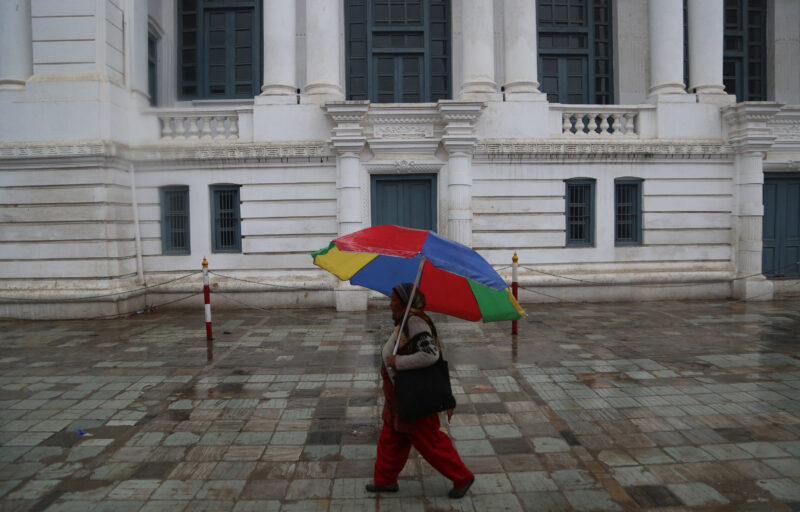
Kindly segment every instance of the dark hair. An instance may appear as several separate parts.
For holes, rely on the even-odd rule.
[[[413,287],[413,283],[402,283],[393,287],[393,291],[401,302],[407,306],[409,299]],[[426,300],[424,295],[418,288],[414,293],[411,307],[417,309],[424,309],[426,304]]]

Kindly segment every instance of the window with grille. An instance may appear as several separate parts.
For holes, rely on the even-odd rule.
[[[210,187],[211,191],[212,237],[212,252],[241,252],[241,225],[239,192],[241,188],[237,185],[216,185]]]
[[[450,1],[446,0],[345,0],[347,98],[351,100],[369,100],[376,103],[433,102],[451,97]]]
[[[538,59],[540,89],[547,94],[549,102],[568,104],[613,104],[611,31],[611,0],[537,0]]]
[[[594,180],[580,180],[566,180],[566,247],[586,247],[594,245],[594,218],[595,212],[594,199],[595,184]]]
[[[158,104],[157,91],[157,59],[158,37],[150,31],[148,34],[148,92],[151,106],[155,106]]]
[[[736,95],[737,101],[763,101],[767,99],[766,92],[766,36],[767,0],[724,0],[724,41],[723,64],[723,82],[727,93]]]
[[[261,83],[261,50],[262,46],[261,29],[261,0],[178,0],[178,23],[179,95],[181,99],[250,98],[260,93]]]
[[[188,186],[171,186],[160,188],[161,226],[162,254],[190,254],[189,203]]]
[[[642,241],[641,181],[637,180],[615,180],[615,245],[619,246],[630,245],[640,245]]]

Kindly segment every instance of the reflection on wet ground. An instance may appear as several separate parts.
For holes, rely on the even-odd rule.
[[[678,510],[800,510],[800,301],[761,302],[679,302],[530,305],[516,337],[510,335],[510,324],[475,324],[434,314],[450,365],[458,406],[448,432],[477,479],[468,496],[457,502],[445,497],[451,485],[414,453],[404,471],[398,495],[367,495],[363,485],[371,479],[382,404],[378,371],[378,349],[392,328],[386,310],[338,314],[331,310],[215,311],[214,363],[208,364],[203,312],[156,312],[114,321],[0,322],[0,510],[40,510],[401,511]]]

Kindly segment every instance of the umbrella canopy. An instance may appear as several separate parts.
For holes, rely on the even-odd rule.
[[[481,320],[485,322],[504,320],[515,320],[525,315],[505,282],[487,261],[471,248],[440,236],[434,232],[391,225],[378,225],[333,240],[328,247],[312,253],[316,265],[353,284],[369,288],[390,296],[393,287],[399,283],[414,282],[420,263],[424,260],[419,286],[426,299],[426,309],[473,321]]]

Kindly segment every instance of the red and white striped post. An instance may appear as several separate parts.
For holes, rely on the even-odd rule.
[[[518,297],[518,258],[516,250],[512,258],[512,293],[515,299],[519,298]],[[512,324],[512,329],[511,334],[514,335],[518,334],[518,321],[513,319]]]
[[[206,258],[204,257],[202,264],[203,287],[205,310],[205,321],[207,340],[207,358],[210,363],[213,359],[213,341],[211,315],[209,278],[208,275],[208,263]]]

